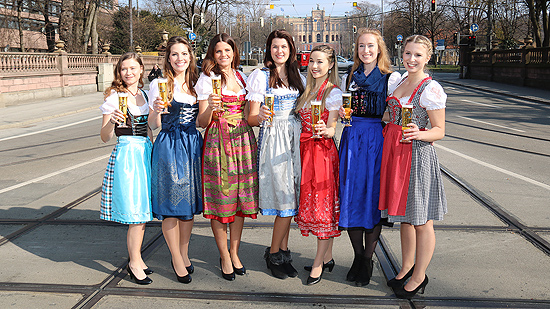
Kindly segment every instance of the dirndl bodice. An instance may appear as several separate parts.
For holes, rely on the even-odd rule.
[[[168,108],[169,114],[162,114],[162,129],[158,135],[153,147],[152,164],[152,206],[155,217],[161,220],[166,217],[174,217],[184,220],[192,219],[193,215],[200,214],[202,210],[201,157],[203,142],[202,136],[196,128],[196,121],[198,113],[198,104],[181,103],[173,100]]]

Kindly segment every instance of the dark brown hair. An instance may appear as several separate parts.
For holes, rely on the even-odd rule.
[[[215,59],[215,48],[216,44],[220,42],[224,42],[230,45],[233,51],[233,58],[231,66],[234,70],[237,70],[240,63],[240,58],[238,48],[236,43],[233,38],[226,33],[222,33],[214,36],[210,41],[207,52],[206,56],[203,62],[202,70],[205,75],[209,76],[212,72],[216,74],[221,76],[222,84],[225,84],[226,80],[225,76],[219,67]]]
[[[288,77],[289,87],[298,90],[300,94],[305,90],[300,76],[299,67],[296,56],[296,48],[292,37],[288,31],[282,29],[271,32],[267,39],[265,49],[264,64],[270,71],[270,75],[269,86],[272,88],[278,88],[284,85],[277,72],[276,67],[271,54],[271,49],[272,41],[276,38],[285,39],[289,47],[290,54],[288,59],[285,64]]]

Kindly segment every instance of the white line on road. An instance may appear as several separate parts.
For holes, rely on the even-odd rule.
[[[76,165],[45,175],[40,177],[23,182],[6,188],[0,190],[0,194],[25,186],[29,184],[35,183],[60,174],[73,170],[94,162],[106,159],[111,155],[109,153],[108,155],[104,155]]]
[[[47,132],[72,126],[87,122],[96,120],[101,118],[104,116],[97,116],[99,117],[94,117],[80,121],[70,123],[56,127],[39,131],[26,133],[24,134],[8,137],[0,139],[0,143],[2,141],[23,137],[38,134]]]
[[[518,129],[511,128],[509,127],[496,124],[495,124],[488,122],[483,121],[474,119],[472,118],[461,116],[457,116],[457,117],[472,121],[481,123],[494,126],[511,130],[519,132],[525,132],[525,131]]]
[[[488,104],[481,103],[469,100],[462,99],[461,101],[465,102],[479,105],[486,106],[494,108],[501,108],[501,107]]]
[[[516,178],[530,183],[548,190],[550,190],[550,185],[545,184],[524,176],[515,173],[499,167],[482,161],[469,156],[459,152],[440,145],[435,143],[434,146],[440,149],[451,153],[473,162],[489,168]]]

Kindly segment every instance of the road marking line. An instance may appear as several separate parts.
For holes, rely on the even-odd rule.
[[[29,184],[30,184],[41,181],[46,179],[81,167],[97,161],[103,160],[109,157],[112,154],[107,154],[109,155],[104,155],[76,165],[45,175],[40,177],[23,182],[6,188],[0,190],[0,194],[25,186]]]
[[[80,121],[66,124],[64,125],[52,128],[34,132],[31,132],[15,136],[8,137],[0,139],[0,143],[2,141],[23,137],[38,134],[47,132],[72,126],[87,122],[96,120],[101,118],[104,116],[97,116],[99,117],[95,117]]]
[[[469,100],[462,99],[461,101],[465,102],[479,105],[486,106],[494,108],[501,108],[501,107],[488,104],[481,103]]]
[[[548,190],[550,190],[550,185],[545,184],[537,181],[533,179],[515,173],[499,167],[482,161],[469,156],[459,152],[437,144],[433,145],[438,148],[456,155],[473,162],[489,168],[494,170],[508,175],[530,183]]]
[[[474,119],[472,118],[461,116],[457,116],[457,117],[472,121],[481,123],[498,127],[507,129],[525,133],[525,131],[518,129],[516,129],[492,123],[479,120]]]

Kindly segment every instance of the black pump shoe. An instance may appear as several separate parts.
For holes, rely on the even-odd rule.
[[[316,278],[309,276],[308,275],[307,281],[307,285],[312,285],[316,284],[320,282],[322,277],[322,272],[320,276]]]
[[[186,268],[189,274],[192,274],[194,271],[194,267],[192,263],[190,266],[186,266]]]
[[[392,288],[396,288],[403,285],[407,279],[411,277],[413,273],[414,269],[414,264],[413,266],[407,273],[403,278],[399,279],[394,278],[387,281],[387,286]]]
[[[246,274],[246,267],[245,269],[244,264],[242,268],[237,268],[233,265],[232,265],[234,273],[241,276]]]
[[[147,269],[144,269],[144,273],[147,275],[153,274],[155,272],[151,269],[149,268],[145,268]]]
[[[405,299],[409,299],[409,300],[417,294],[417,293],[424,294],[425,288],[427,285],[429,280],[428,279],[427,275],[426,275],[424,280],[417,288],[412,291],[408,291],[404,289],[404,286],[401,286],[395,289],[394,290],[395,294],[398,298]]]
[[[234,281],[235,279],[235,271],[231,272],[232,273],[227,274],[223,272],[222,261],[221,257],[220,260],[220,268],[222,275],[222,277],[226,280],[230,281]]]
[[[145,285],[151,284],[153,281],[148,277],[147,276],[143,279],[138,279],[134,274],[131,269],[129,265],[127,265],[127,269],[128,273],[129,274],[131,279],[133,279],[136,284]]]
[[[335,263],[334,259],[332,259],[328,262],[323,264],[323,272],[326,269],[328,269],[329,272],[333,272],[332,271],[335,265]],[[304,266],[304,270],[309,271],[311,271],[312,270],[312,266]]]
[[[179,276],[177,273],[173,264],[173,261],[171,261],[171,264],[174,272],[176,276],[178,281],[181,283],[187,284],[191,282],[192,280],[192,279],[189,272],[186,276]]]

